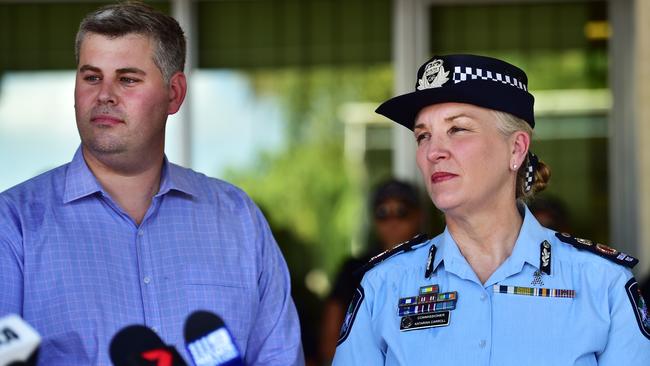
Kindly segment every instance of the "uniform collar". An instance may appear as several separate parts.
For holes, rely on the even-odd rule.
[[[520,272],[526,263],[539,270],[540,263],[540,244],[547,239],[547,234],[545,230],[539,223],[530,211],[524,204],[519,204],[520,211],[523,215],[523,222],[512,253],[502,264],[485,284],[487,286],[500,281],[512,275]],[[445,266],[445,271],[453,273],[462,278],[477,281],[478,283],[478,278],[467,262],[465,258],[460,252],[458,246],[446,227],[436,246],[437,246],[437,253],[433,263],[434,271],[443,261]]]
[[[545,230],[530,211],[524,204],[519,204],[520,211],[523,212],[524,220],[514,247],[510,256],[495,272],[488,281],[494,283],[502,281],[504,279],[521,271],[526,263],[538,270],[540,269],[540,246],[543,241],[547,239],[547,234]]]
[[[63,203],[68,203],[99,192],[107,196],[109,196],[97,180],[85,161],[83,155],[81,145],[76,151],[74,156],[66,171],[63,199]],[[156,196],[161,196],[173,190],[179,191],[187,194],[191,196],[196,196],[199,188],[192,184],[189,176],[185,171],[185,169],[170,163],[165,155],[163,163],[160,188]]]

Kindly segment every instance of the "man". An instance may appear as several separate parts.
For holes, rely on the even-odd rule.
[[[373,257],[382,252],[388,251],[400,243],[408,241],[421,232],[424,222],[424,216],[418,196],[417,188],[409,183],[393,179],[389,179],[380,183],[375,189],[369,204],[370,213],[373,219],[373,227],[378,242],[370,248],[365,255],[360,258],[349,258],[345,260],[337,276],[331,292],[324,305],[321,326],[321,336],[319,348],[321,359],[331,363],[335,352],[341,329],[345,319],[346,311],[360,283],[363,272],[362,267]]]
[[[45,365],[109,365],[108,347],[113,335],[126,325],[144,323],[188,358],[183,339],[183,325],[188,314],[200,309],[212,311],[224,319],[248,365],[303,365],[298,318],[290,294],[289,276],[286,265],[261,212],[242,191],[226,183],[169,163],[164,156],[165,119],[180,109],[187,87],[184,73],[185,41],[182,29],[174,19],[136,2],[105,7],[83,19],[76,40],[77,71],[75,89],[76,120],[82,143],[71,162],[32,179],[0,194],[0,315],[18,313],[44,336],[38,360]]]

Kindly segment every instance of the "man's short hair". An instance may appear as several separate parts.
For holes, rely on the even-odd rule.
[[[154,50],[153,61],[160,70],[165,81],[169,82],[173,73],[184,70],[186,54],[186,42],[182,28],[175,19],[154,9],[148,5],[138,2],[126,2],[103,7],[94,12],[87,15],[82,21],[76,36],[75,47],[76,64],[79,62],[81,43],[87,33],[94,33],[114,38],[124,36],[128,34],[138,34],[150,38],[154,43]]]

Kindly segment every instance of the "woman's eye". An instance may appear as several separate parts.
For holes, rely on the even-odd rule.
[[[457,132],[466,131],[466,129],[460,127],[454,126],[449,129],[449,133],[455,133]]]
[[[418,145],[425,139],[428,137],[428,133],[422,133],[416,136],[416,141]]]

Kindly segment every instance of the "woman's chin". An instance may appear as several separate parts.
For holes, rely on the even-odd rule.
[[[454,209],[459,206],[459,202],[457,198],[448,196],[439,195],[431,197],[432,201],[436,208],[446,214],[449,211]]]

